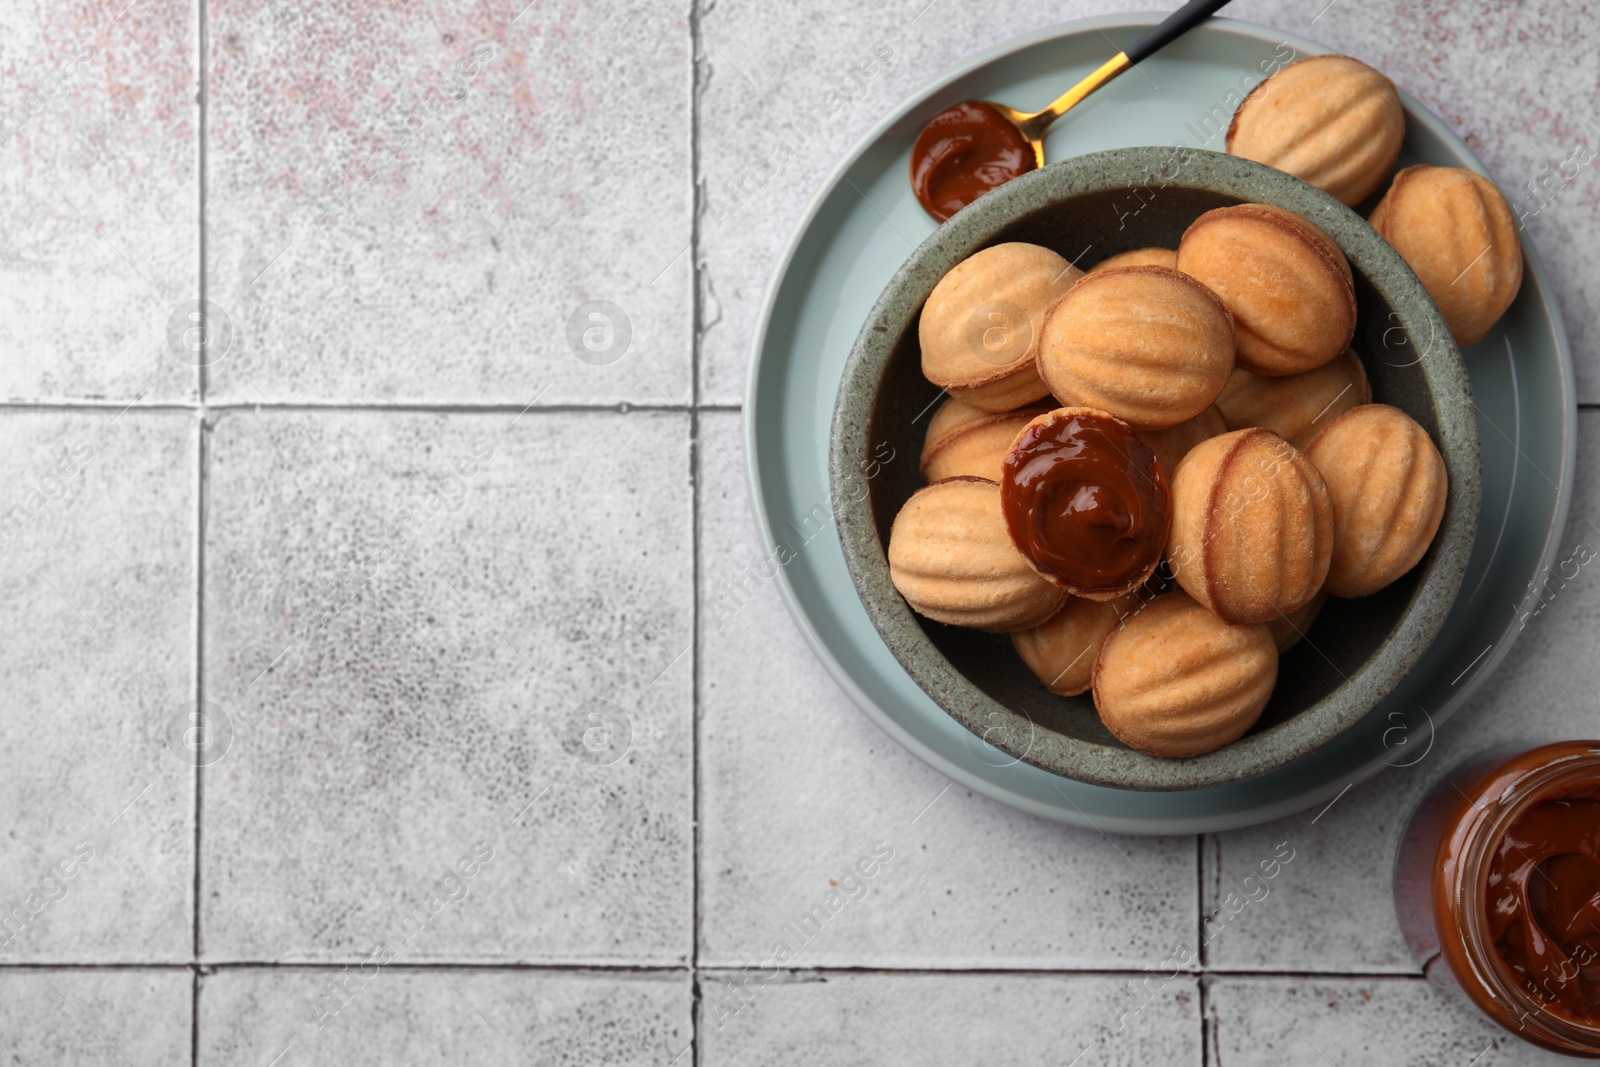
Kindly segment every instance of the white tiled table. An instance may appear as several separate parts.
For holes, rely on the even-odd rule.
[[[1110,839],[1029,818],[949,784],[886,738],[838,691],[759,576],[737,411],[758,299],[806,197],[881,110],[968,53],[1052,21],[1122,9],[1103,1],[766,5],[749,0],[443,4],[21,0],[0,13],[0,95],[11,135],[0,151],[0,517],[0,680],[0,903],[27,918],[0,947],[0,1059],[71,1064],[704,1063],[1524,1064],[1549,1060],[1437,997],[1404,952],[1389,899],[1389,870],[1404,813],[1450,760],[1496,741],[1595,735],[1600,587],[1588,573],[1558,594],[1471,709],[1450,723],[1427,761],[1353,789],[1331,808],[1220,836]],[[1229,13],[1309,35],[1381,66],[1461,132],[1519,204],[1524,183],[1600,136],[1594,17],[1566,4],[1453,0],[1396,10],[1376,0],[1238,0]],[[1590,167],[1530,222],[1573,335],[1582,398],[1600,404],[1600,179]],[[863,91],[773,173],[760,130],[809,108],[882,44],[888,52]],[[204,370],[173,356],[165,335],[173,309],[201,296],[225,310],[231,347]],[[591,300],[621,306],[631,330],[622,358],[598,366],[573,357],[568,319]],[[228,717],[228,751],[198,771],[169,739],[197,699]],[[1202,920],[1280,844],[1295,851],[1269,893],[1204,939]],[[1600,429],[1586,413],[1569,546],[1600,538],[1593,455]],[[1127,986],[1169,957],[1193,952],[1199,964],[1137,1000]],[[46,876],[81,843],[93,851],[68,880]]]

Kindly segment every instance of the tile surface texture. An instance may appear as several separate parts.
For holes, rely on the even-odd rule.
[[[1326,809],[1200,839],[1111,837],[1032,819],[951,784],[876,729],[815,660],[765,570],[746,479],[739,408],[759,305],[785,244],[826,174],[893,105],[979,50],[1058,21],[1147,9],[1136,0],[759,4],[752,0],[319,1],[22,0],[0,14],[0,540],[0,680],[0,1060],[73,1064],[728,1063],[1435,1064],[1557,1063],[1435,990],[1403,946],[1390,897],[1392,863],[1407,814],[1452,763],[1492,745],[1595,735],[1600,580],[1589,567],[1554,593],[1498,673],[1417,762],[1350,789]],[[1600,165],[1560,166],[1600,138],[1600,59],[1592,10],[1548,1],[1236,0],[1226,10],[1376,64],[1463,137],[1506,193],[1546,265],[1573,344],[1580,399],[1600,405]],[[1584,412],[1567,553],[1600,543],[1600,421]],[[772,130],[820,108],[826,120],[780,154]],[[1237,907],[1243,880],[1278,859],[1266,897]]]
[[[1389,1063],[1434,1067],[1479,1063],[1507,1064],[1515,1067],[1571,1061],[1525,1044],[1422,981],[1363,978],[1240,978],[1209,979],[1207,1020],[1210,1025],[1210,1063],[1260,1065],[1315,1062],[1335,1067],[1360,1064]]]
[[[167,343],[168,320],[187,302],[199,299],[198,118],[195,97],[197,58],[194,7],[178,0],[155,0],[126,6],[91,0],[23,0],[0,11],[0,197],[6,223],[0,230],[0,290],[5,293],[5,314],[0,317],[0,401],[196,400],[199,368],[174,356]]]
[[[1101,976],[870,974],[796,972],[767,984],[748,972],[712,973],[702,980],[703,1064],[784,1063],[807,1067],[855,1060],[909,1067],[935,1062],[1011,1065],[1076,1062],[1125,1065],[1160,1063],[1181,1067],[1200,1064],[1200,1051],[1193,1037],[1199,1014],[1198,988],[1193,977],[1174,980],[1145,1000],[1137,999],[1117,980]]]
[[[207,694],[237,722],[233,747],[209,769],[204,797],[203,954],[224,959],[357,959],[398,929],[403,961],[466,959],[668,964],[688,962],[691,913],[689,589],[677,580],[691,559],[687,420],[670,413],[471,414],[293,413],[270,408],[222,417],[211,438],[206,650]]]
[[[0,965],[16,962],[175,962],[191,958],[194,772],[168,741],[195,699],[193,611],[197,419],[185,413],[70,414],[7,409],[0,419],[0,591],[6,604],[0,636],[0,670],[6,701],[0,720],[0,809],[6,821],[0,844]]]
[[[9,1063],[73,1064],[85,1067],[125,1067],[129,1064],[185,1063],[190,1059],[193,1007],[191,975],[184,969],[87,971],[47,969],[0,971],[0,1055]]]
[[[211,371],[212,396],[243,402],[286,399],[346,402],[586,402],[683,403],[689,399],[690,302],[689,35],[686,14],[670,4],[592,5],[569,1],[528,5],[452,2],[437,6],[343,1],[313,6],[222,0],[211,8],[207,270],[210,298],[226,310],[235,330],[233,348]]]
[[[284,1063],[325,1065],[451,1062],[469,1065],[532,1063],[559,1066],[601,1063],[643,1067],[668,1063],[690,1045],[689,986],[685,975],[633,975],[584,972],[409,970],[399,963],[344,972],[295,968],[224,970],[205,979],[200,999],[200,1062]]]

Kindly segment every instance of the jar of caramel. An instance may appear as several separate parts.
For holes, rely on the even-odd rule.
[[[1431,979],[1462,994],[1497,1023],[1535,1045],[1566,1054],[1600,1059],[1600,740],[1557,743],[1519,753],[1496,752],[1448,774],[1414,814],[1397,856],[1396,903],[1405,939]]]

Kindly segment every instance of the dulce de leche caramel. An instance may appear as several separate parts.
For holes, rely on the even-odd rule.
[[[1494,751],[1449,772],[1415,811],[1397,856],[1396,905],[1407,943],[1432,979],[1461,993],[1490,1018],[1532,1044],[1571,1055],[1600,1059],[1600,741],[1569,741],[1520,752]]]
[[[1546,1009],[1592,1025],[1600,1024],[1600,782],[1545,796],[1515,818],[1499,842],[1490,861],[1485,890],[1490,935],[1498,955],[1519,985],[1545,999]]]
[[[1005,459],[1001,484],[1002,506],[1013,543],[1041,574],[1078,595],[1104,600],[1131,590],[1152,573],[1166,544],[1170,519],[1170,491],[1152,449],[1137,433],[1112,415],[1085,408],[1062,408],[1034,419],[1019,435]]]
[[[982,102],[962,102],[940,113],[922,130],[913,147],[910,166],[912,188],[917,199],[935,220],[942,222],[990,190],[1038,167],[1038,160],[1032,144],[992,105]]]

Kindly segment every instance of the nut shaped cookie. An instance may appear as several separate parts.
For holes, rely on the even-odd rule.
[[[1132,266],[1159,266],[1176,270],[1176,250],[1158,247],[1145,247],[1131,250],[1111,256],[1092,267],[1090,273]]]
[[[1122,620],[1142,605],[1139,593],[1135,592],[1111,601],[1093,601],[1072,596],[1056,615],[1039,626],[1011,633],[1013,646],[1027,666],[1051,692],[1065,696],[1078,695],[1088,690],[1092,683],[1093,669],[1103,642]]]
[[[1350,57],[1328,54],[1308,57],[1287,65],[1260,84],[1239,104],[1228,130],[1225,149],[1231,154],[1263,163],[1293,175],[1354,206],[1378,190],[1395,166],[1405,134],[1404,112],[1394,83],[1379,71]]]
[[[936,621],[1002,633],[1037,626],[1059,610],[1067,594],[1038,575],[1012,544],[1000,506],[999,485],[979,478],[953,478],[922,488],[906,502],[892,524],[887,554],[891,581],[915,612]]]
[[[1012,412],[995,414],[982,411],[953,398],[948,398],[931,418],[921,454],[920,468],[926,481],[930,483],[953,477],[970,476],[998,482],[1005,455],[1019,432],[1033,418],[1048,409],[1035,404]]]
[[[1234,367],[1234,329],[1229,314],[1218,296],[1190,276],[1158,266],[1120,268],[1087,274],[1048,312],[1038,350],[1039,374],[1063,406],[1082,406],[1106,411],[1139,430],[1166,428],[1195,417],[1212,404]]]
[[[1307,454],[1326,482],[1334,517],[1333,553],[1326,583],[1327,592],[1340,597],[1362,597],[1382,589],[1415,566],[1430,546],[1442,519],[1447,493],[1447,474],[1443,460],[1427,432],[1401,410],[1380,403],[1356,407],[1338,418],[1313,440]]]
[[[1219,748],[1241,737],[1258,719],[1271,694],[1277,676],[1278,653],[1267,624],[1233,625],[1224,621],[1179,591],[1158,597],[1130,617],[1104,640],[1093,674],[1093,697],[1103,723],[1122,743],[1160,757],[1193,757]]]
[[[1303,451],[1317,433],[1345,411],[1371,401],[1371,391],[1363,365],[1352,349],[1316,370],[1282,377],[1265,377],[1237,367],[1216,402],[1230,429],[1257,427],[1268,428]]]
[[[1155,453],[1160,467],[1169,480],[1182,460],[1192,448],[1204,441],[1229,431],[1230,427],[1217,406],[1213,405],[1191,419],[1166,429],[1145,431],[1141,435]]]
[[[932,414],[929,418],[924,440],[924,447],[969,424],[982,420],[993,413],[975,407],[954,397],[946,397],[934,409]]]
[[[1487,178],[1467,169],[1420,165],[1402,169],[1370,218],[1371,225],[1390,242],[1411,267],[1442,312],[1457,343],[1465,345],[1480,341],[1516,298],[1523,278],[1523,256],[1516,219],[1499,190]]]
[[[1322,230],[1296,214],[1271,205],[1243,204],[1204,212],[1185,232],[1178,249],[1178,268],[1214,291],[1233,315],[1237,338],[1237,364],[1257,374],[1278,376],[1302,373],[1324,365],[1346,351],[1355,332],[1357,308],[1351,270],[1341,250]]]
[[[938,282],[922,310],[918,326],[922,372],[927,379],[972,406],[988,412],[1005,412],[1046,396],[1048,390],[1039,379],[1034,359],[1046,311],[1083,274],[1055,252],[1037,245],[1013,241],[987,248],[963,260]]]
[[[1177,582],[1198,602],[1230,623],[1264,623],[1301,608],[1319,593],[1327,576],[1335,542],[1333,510],[1322,476],[1307,457],[1269,430],[1254,428],[1230,432],[1197,445],[1180,464],[1172,480],[1173,520],[1167,556]]]

